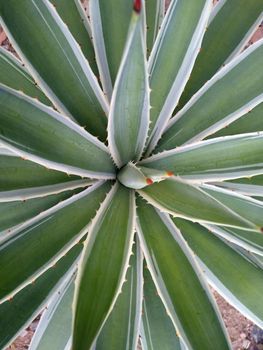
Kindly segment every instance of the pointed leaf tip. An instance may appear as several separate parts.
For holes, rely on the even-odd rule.
[[[142,4],[142,0],[134,0],[134,5],[133,7],[135,12],[139,13],[141,12]]]
[[[148,185],[152,185],[153,184],[153,180],[150,178],[146,178],[146,182]]]

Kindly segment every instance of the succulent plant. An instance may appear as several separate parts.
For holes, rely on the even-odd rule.
[[[0,0],[0,21],[20,59],[1,48],[0,56],[0,348],[4,349],[39,313],[43,313],[30,347],[39,350],[137,349],[138,345],[144,350],[222,350],[232,348],[211,291],[209,284],[259,327],[263,325],[263,281],[262,276],[263,232],[263,40],[243,50],[249,36],[261,22],[263,7],[262,0],[221,0],[214,8],[211,0],[172,0],[165,14],[164,0],[89,0],[88,17],[79,0]]]

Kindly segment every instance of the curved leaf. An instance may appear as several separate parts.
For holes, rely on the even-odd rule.
[[[9,229],[31,218],[36,216],[42,212],[53,206],[62,200],[66,199],[75,193],[71,191],[67,191],[59,194],[55,194],[48,196],[40,198],[31,199],[24,201],[0,202],[0,239],[2,235],[5,236],[4,230]],[[8,235],[8,232],[5,234]]]
[[[90,348],[95,341],[97,336],[115,303],[126,273],[128,263],[133,239],[135,211],[134,195],[133,192],[116,183],[100,208],[92,224],[87,241],[83,257],[76,293],[76,303],[73,339],[73,345],[72,349],[79,350]]]
[[[219,225],[233,226],[237,227],[254,229],[255,230],[259,228],[256,225],[246,220],[230,209],[199,188],[189,184],[174,179],[172,180],[167,180],[154,184],[137,191],[151,204],[152,204],[161,210],[176,216],[187,218],[192,221],[216,223]]]
[[[210,21],[202,43],[202,48],[198,55],[192,72],[189,80],[179,102],[181,109],[189,100],[202,86],[208,80],[228,61],[230,57],[242,50],[243,46],[249,39],[248,33],[252,34],[255,29],[260,23],[262,19],[262,14],[263,8],[261,0],[255,0],[249,1],[245,0],[235,1],[228,0],[218,2],[211,15]],[[242,132],[249,132],[247,130]]]
[[[228,136],[194,143],[190,145],[179,147],[169,151],[165,151],[142,161],[140,164],[147,167],[160,170],[171,171],[175,174],[184,178],[198,181],[202,180],[209,181],[213,181],[238,178],[248,176],[255,175],[263,173],[263,131],[257,133],[245,134],[232,136]]]
[[[146,18],[147,32],[147,53],[150,54],[154,44],[156,38],[164,16],[165,10],[165,1],[163,0],[146,0],[145,3]]]
[[[161,349],[166,350],[181,350],[180,341],[175,328],[169,316],[168,316],[164,306],[158,294],[158,292],[154,284],[149,271],[145,264],[144,273],[144,293],[143,304],[141,341],[143,350],[157,350]]]
[[[117,75],[121,60],[128,32],[129,25],[132,13],[133,4],[133,0],[116,0],[112,1],[106,0],[90,0],[90,13],[92,32],[97,62],[100,73],[102,84],[105,92],[109,100],[110,100],[114,83]]]
[[[56,293],[53,297],[48,306],[42,315],[39,323],[30,344],[29,350],[45,350],[49,349],[56,350],[64,350],[71,336],[72,330],[72,307],[74,291],[74,282],[72,277],[69,281],[64,281],[63,286],[60,287],[60,293]]]
[[[147,154],[150,154],[158,141],[165,127],[166,123],[171,116],[174,109],[177,104],[194,64],[195,59],[198,53],[205,30],[212,6],[211,0],[197,0],[193,1],[177,0],[173,0],[170,5],[163,21],[152,51],[149,60],[150,88],[152,89],[151,96],[151,103],[152,107],[150,116],[151,124]]]
[[[255,176],[247,178],[236,179],[231,181],[227,181],[215,182],[212,184],[214,185],[228,189],[234,192],[236,192],[244,195],[258,197],[263,196],[263,175],[257,175],[259,176]]]
[[[11,40],[17,51],[37,83],[59,110],[79,121],[81,125],[86,127],[93,135],[98,136],[104,140],[106,136],[106,129],[108,106],[99,85],[77,43],[68,29],[58,15],[54,8],[47,0],[39,1],[34,0],[17,2],[16,0],[11,0],[7,2],[1,0],[0,9],[1,20]]]
[[[51,103],[48,99],[38,87],[33,79],[26,70],[23,63],[19,60],[12,54],[6,50],[0,47],[0,83],[8,86],[16,90],[22,91],[25,94],[38,99],[43,103],[48,104],[46,105],[51,105]]]
[[[80,178],[73,176],[69,176],[65,173],[54,170],[48,169],[42,166],[24,159],[16,156],[12,156],[4,154],[0,154],[0,194],[4,196],[7,195],[12,195],[15,191],[23,189],[27,191],[34,188],[54,185],[62,183],[66,183],[70,181],[75,181]]]
[[[208,280],[217,291],[231,304],[247,317],[262,327],[263,323],[263,300],[262,291],[263,285],[262,270],[258,268],[241,255],[233,250],[220,239],[204,228],[199,225],[180,219],[174,219],[175,224],[180,230],[187,242],[203,263],[202,268],[203,268]]]
[[[95,74],[98,74],[98,71],[95,58],[95,54],[92,41],[90,35],[91,30],[90,25],[85,12],[83,8],[80,0],[70,0],[72,1],[64,0],[52,0],[52,3],[55,7],[59,15],[63,21],[68,27],[73,36],[80,46],[83,53],[88,61],[90,66]]]
[[[263,230],[263,205],[260,201],[238,194],[232,193],[231,191],[219,188],[214,186],[208,185],[202,185],[201,187],[204,191],[235,212],[248,221],[252,222]]]
[[[156,150],[156,151],[172,149],[182,144],[196,142],[214,133],[218,130],[226,126],[248,112],[259,104],[263,102],[262,82],[263,78],[263,73],[261,68],[263,52],[263,40],[260,40],[235,59],[222,69],[196,93],[190,101],[171,120]]]
[[[0,270],[0,299],[8,297],[12,293],[16,292],[34,279],[46,269],[51,266],[85,235],[90,222],[94,216],[106,194],[110,187],[109,183],[100,183],[60,203],[34,218],[28,221],[17,229],[13,230],[6,238],[0,242],[0,265],[6,267]]]
[[[213,135],[208,138],[217,137],[231,135],[240,134],[244,133],[251,132],[263,131],[263,122],[262,118],[263,112],[263,103],[261,103],[240,118],[236,120],[222,129],[218,131]]]
[[[177,228],[168,217],[158,212],[153,208],[140,201],[138,212],[138,231],[140,239],[143,243],[143,249],[147,263],[156,286],[161,298],[174,325],[178,330],[178,335],[189,349],[216,349],[221,350],[230,348],[223,329],[223,322],[221,321],[211,294],[200,269],[192,253],[180,234]]]
[[[50,108],[18,93],[2,85],[0,88],[0,103],[1,107],[0,114],[0,139],[4,145],[13,150],[24,157],[49,167],[69,173],[74,173],[81,176],[102,177],[113,177],[114,167],[106,146],[69,119],[65,118]]]
[[[128,38],[121,63],[116,80],[111,103],[109,118],[108,134],[109,142],[109,147],[116,164],[121,167],[131,161],[136,161],[140,159],[145,145],[149,124],[149,93],[148,78],[146,56],[146,50],[144,40],[144,35],[142,25],[142,15],[134,11],[132,17]]]
[[[135,350],[137,349],[139,330],[139,326],[141,317],[142,287],[143,280],[142,273],[142,254],[140,250],[139,242],[136,242],[129,263],[130,265],[127,271],[126,280],[122,287],[122,291],[117,300],[107,320],[100,333],[96,342],[96,350],[109,350],[124,349]]]
[[[57,291],[59,292],[58,288],[65,278],[65,274],[67,274],[72,265],[79,255],[83,246],[79,245],[72,249],[69,253],[58,262],[56,266],[50,269],[32,284],[29,285],[8,301],[0,305],[0,312],[1,316],[0,321],[0,327],[1,331],[0,336],[0,345],[3,350],[16,336],[21,330],[31,323],[34,319],[46,305],[50,297]]]

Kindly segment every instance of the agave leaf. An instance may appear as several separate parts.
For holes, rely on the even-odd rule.
[[[200,47],[210,13],[212,2],[209,0],[197,0],[193,2],[182,0],[173,0],[170,5],[163,21],[152,51],[149,60],[150,88],[152,89],[151,96],[151,103],[152,107],[150,116],[151,124],[147,154],[150,154],[158,141],[164,129],[166,124],[179,100],[181,94],[188,79]]]
[[[230,190],[244,195],[257,197],[262,196],[263,196],[263,175],[259,175],[253,177],[237,179],[231,181],[215,182],[213,184],[219,187],[222,187]]]
[[[168,170],[186,179],[190,179],[196,181],[213,181],[231,179],[255,175],[263,173],[263,151],[263,131],[257,133],[253,133],[238,135],[221,137],[205,141],[197,142],[190,145],[179,147],[169,151],[165,151],[140,162],[143,166],[160,170]]]
[[[95,180],[84,179],[82,180],[68,181],[68,182],[52,185],[29,188],[7,191],[0,192],[0,203],[4,202],[4,203],[8,202],[19,201],[25,201],[30,199],[48,196],[71,190],[80,189],[88,186],[95,183]]]
[[[82,176],[101,177],[113,177],[114,167],[106,146],[71,120],[62,116],[50,108],[36,101],[2,85],[0,88],[0,102],[1,106],[0,117],[1,128],[0,133],[0,141],[7,147],[24,157],[46,166],[69,173],[73,173]]]
[[[78,275],[73,340],[73,345],[72,349],[80,350],[90,348],[95,341],[98,334],[105,322],[116,301],[118,295],[122,286],[127,269],[132,246],[134,227],[135,212],[134,193],[122,186],[116,183],[100,208],[91,227],[82,260],[80,273]]]
[[[258,232],[253,232],[245,230],[241,230],[236,228],[231,227],[220,227],[213,225],[205,224],[201,224],[205,227],[219,237],[226,240],[227,242],[235,245],[236,246],[240,247],[250,253],[256,254],[259,256],[263,256],[263,238],[262,231]]]
[[[230,348],[219,313],[216,308],[214,301],[200,269],[191,251],[182,237],[179,231],[170,219],[165,214],[161,214],[160,212],[140,201],[138,211],[138,222],[137,227],[144,254],[153,279],[161,298],[174,325],[178,329],[178,334],[188,349],[216,349],[221,350]]]
[[[87,59],[91,68],[96,75],[98,74],[98,71],[95,58],[95,54],[93,44],[91,38],[91,31],[90,24],[87,17],[80,0],[70,0],[72,1],[64,0],[52,0],[52,3],[55,7],[59,15],[63,21],[68,27],[73,36],[80,46],[83,53]]]
[[[146,0],[145,3],[146,18],[147,32],[147,53],[150,54],[152,49],[164,16],[165,12],[165,1],[163,0]]]
[[[48,169],[29,161],[19,158],[13,154],[0,149],[0,203],[5,202],[35,198],[78,188],[85,187],[93,183],[94,181],[87,179],[80,180],[77,176],[68,176],[67,174],[53,170]]]
[[[143,281],[142,272],[142,255],[138,240],[137,240],[135,245],[129,262],[130,266],[127,271],[125,284],[124,282],[121,293],[118,297],[113,309],[101,331],[96,342],[96,350],[110,350],[123,349],[136,350],[137,348],[142,307],[142,285]]]
[[[33,79],[24,67],[24,64],[8,51],[0,47],[0,83],[8,86],[16,90],[21,91],[31,97],[39,99],[43,103],[48,104],[46,105],[51,105],[51,103],[48,99],[38,87]]]
[[[96,79],[85,57],[80,50],[79,46],[66,26],[60,18],[55,9],[47,0],[39,1],[34,0],[17,2],[16,0],[11,0],[7,2],[1,0],[0,9],[0,13],[1,21],[13,44],[26,66],[40,87],[60,111],[76,119],[81,125],[86,127],[93,135],[98,136],[103,140],[106,136],[106,116],[108,109],[107,103]]]
[[[247,113],[263,101],[262,85],[263,75],[262,68],[263,38],[234,59],[222,69],[195,94],[192,98],[172,119],[169,123],[165,132],[156,151],[172,149],[179,145],[198,141],[214,133]]]
[[[74,276],[71,276],[71,278],[64,281],[63,285],[60,288],[60,293],[56,293],[52,298],[50,302],[41,317],[41,319],[37,327],[36,331],[30,344],[29,350],[45,350],[49,349],[56,350],[63,350],[67,344],[71,336],[72,330],[72,306],[74,291]]]
[[[59,292],[59,288],[67,276],[72,274],[76,267],[76,260],[80,253],[83,246],[79,245],[72,249],[69,253],[58,262],[56,266],[50,269],[32,284],[29,285],[8,301],[0,305],[0,326],[1,330],[0,337],[0,345],[2,349],[9,345],[22,329],[29,325],[47,304],[50,298],[54,293]]]
[[[222,66],[236,55],[240,53],[251,36],[263,19],[262,14],[263,8],[261,0],[253,0],[248,2],[247,0],[240,0],[237,5],[235,1],[228,0],[218,2],[211,14],[208,27],[202,43],[202,48],[196,60],[195,65],[185,89],[180,99],[178,109],[183,107],[190,99]]]
[[[121,167],[131,161],[138,161],[141,157],[144,147],[147,135],[149,124],[149,93],[148,78],[146,56],[146,50],[144,41],[144,37],[141,14],[134,11],[132,17],[127,41],[123,56],[116,80],[111,102],[108,131],[109,144],[109,148],[116,164]]]
[[[227,207],[211,196],[206,193],[201,189],[197,187],[181,181],[177,179],[172,179],[170,180],[166,180],[159,183],[155,183],[138,191],[140,195],[144,198],[151,204],[163,211],[173,215],[186,218],[192,221],[215,223],[219,225],[232,226],[257,230],[258,228],[255,224],[243,218],[232,210]]]
[[[1,212],[0,221],[0,241],[2,236],[8,235],[9,229],[31,218],[36,216],[42,212],[53,206],[61,201],[70,197],[75,193],[71,191],[67,191],[59,194],[55,194],[39,198],[30,199],[25,201],[0,202],[0,214]],[[6,231],[7,232],[1,232]]]
[[[113,1],[105,0],[90,0],[90,9],[92,33],[94,40],[95,53],[98,66],[104,91],[110,101],[114,83],[117,75],[123,52],[128,31],[133,5],[133,0],[117,0]]]
[[[24,189],[26,190],[32,188],[57,184],[61,183],[65,183],[69,181],[74,181],[80,178],[73,176],[69,176],[65,173],[53,170],[48,169],[37,164],[10,154],[6,154],[1,151],[0,158],[0,192],[3,193],[15,190]]]
[[[263,298],[261,293],[263,286],[262,270],[258,268],[240,254],[236,252],[221,240],[206,229],[200,226],[181,219],[173,219],[177,227],[178,227],[190,246],[197,255],[202,263],[202,267],[208,280],[216,290],[226,298],[228,302],[238,309],[243,314],[262,328],[263,323]]]
[[[240,134],[244,133],[251,132],[263,131],[263,123],[262,119],[263,111],[263,103],[261,103],[240,118],[236,120],[222,129],[221,129],[215,133],[216,134],[210,136],[209,138],[214,137],[218,137],[222,136]]]
[[[0,265],[6,267],[0,270],[0,299],[6,299],[24,287],[50,267],[54,265],[70,248],[79,242],[82,237],[86,234],[90,221],[94,217],[96,212],[110,187],[110,183],[100,183],[58,204],[22,225],[15,229],[4,239],[0,243]]]
[[[152,280],[151,275],[145,264],[143,273],[144,279],[144,290],[143,307],[141,331],[141,338],[142,346],[143,350],[157,350],[161,349],[166,350],[179,350],[183,349],[180,344],[180,339],[177,335],[176,330],[169,316],[168,316],[164,306],[158,294],[158,292]]]
[[[242,217],[252,222],[258,226],[263,228],[263,204],[259,201],[240,194],[236,194],[228,190],[220,188],[210,185],[204,185],[200,186],[204,191],[232,210],[239,214]]]

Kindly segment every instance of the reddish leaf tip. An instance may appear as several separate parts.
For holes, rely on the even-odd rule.
[[[153,184],[153,180],[150,178],[146,178],[146,182],[148,185],[152,185]]]
[[[166,173],[168,177],[169,175],[169,177],[174,175],[175,174],[171,171],[167,171]]]
[[[142,0],[134,0],[134,4],[133,7],[135,12],[139,13],[141,12],[142,4]]]

